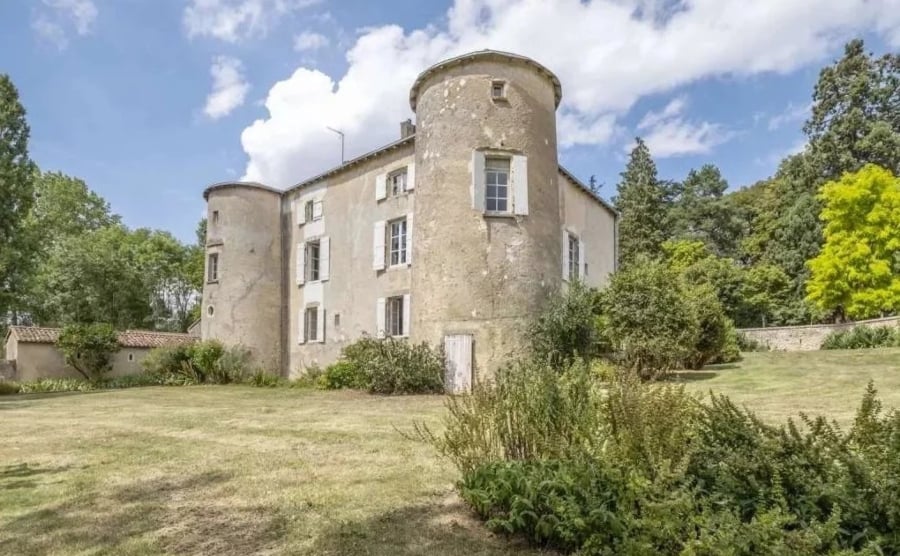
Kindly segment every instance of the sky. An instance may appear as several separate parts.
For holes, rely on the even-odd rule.
[[[211,183],[244,178],[284,188],[340,163],[340,139],[326,127],[344,130],[348,158],[399,139],[399,122],[411,117],[407,93],[417,74],[439,60],[486,47],[530,56],[559,75],[564,97],[557,114],[561,164],[585,181],[595,175],[604,197],[612,197],[636,135],[647,141],[663,179],[682,179],[691,168],[716,163],[734,189],[771,175],[783,157],[804,147],[802,130],[819,70],[839,57],[846,41],[860,36],[875,54],[900,50],[900,0],[0,0],[0,73],[8,73],[19,90],[31,128],[30,154],[41,168],[77,176],[105,198],[129,226],[167,229],[184,241],[193,241],[195,225],[205,210],[201,192]]]

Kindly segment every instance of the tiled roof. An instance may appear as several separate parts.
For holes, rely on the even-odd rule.
[[[138,347],[149,348],[193,342],[195,338],[187,334],[139,330],[127,330],[118,334],[118,342],[123,347]],[[26,343],[56,343],[61,329],[55,328],[16,326],[10,326],[8,335],[14,334],[19,342]]]

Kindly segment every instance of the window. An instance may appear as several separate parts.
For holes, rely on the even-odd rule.
[[[310,200],[305,203],[304,210],[304,222],[311,222],[314,217],[314,201]]]
[[[408,262],[407,243],[407,221],[406,218],[390,222],[388,231],[389,258],[391,266],[405,264]]]
[[[306,342],[314,342],[318,341],[317,333],[318,331],[318,307],[310,307],[306,309],[305,314],[304,338]]]
[[[207,267],[208,275],[208,282],[218,282],[218,253],[210,253],[208,257],[208,263]]]
[[[403,305],[404,299],[403,295],[387,298],[385,306],[385,335],[389,337],[396,336],[403,336],[404,325],[403,321],[404,309]]]
[[[341,322],[340,315],[339,313],[335,313],[334,318],[334,325],[335,327],[339,327]]]
[[[305,256],[305,270],[306,274],[305,279],[307,281],[316,281],[320,280],[320,243],[317,239],[316,241],[311,241],[306,243]]]
[[[504,213],[509,211],[509,185],[510,163],[509,158],[490,157],[485,159],[485,208],[487,212]]]
[[[133,353],[129,353],[128,356],[128,361],[134,361],[134,355]]]
[[[579,277],[579,270],[580,256],[579,239],[571,233],[568,236],[568,261],[569,269],[568,267],[569,280],[577,280]]]
[[[491,95],[492,99],[497,100],[502,100],[506,98],[506,83],[503,81],[493,81],[491,88]]]
[[[388,175],[387,180],[388,188],[390,196],[394,196],[395,197],[405,193],[407,182],[407,169],[403,168],[402,170],[396,171]]]
[[[217,224],[219,220],[219,211],[215,209],[212,213],[212,222],[213,224]]]

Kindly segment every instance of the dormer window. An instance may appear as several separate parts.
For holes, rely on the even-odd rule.
[[[506,100],[506,81],[493,80],[491,87],[491,96],[493,100]]]

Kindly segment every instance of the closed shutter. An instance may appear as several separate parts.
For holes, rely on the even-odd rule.
[[[296,264],[296,280],[298,285],[303,285],[305,282],[305,243],[297,243]]]
[[[387,175],[385,174],[378,174],[375,179],[375,195],[376,201],[379,201],[385,199],[387,195],[387,183],[386,185]]]
[[[323,201],[315,201],[313,205],[313,220],[320,220],[323,215]]]
[[[527,157],[522,155],[513,155],[511,162],[511,176],[513,187],[513,203],[514,213],[518,215],[528,215],[528,190],[527,167]]]
[[[406,189],[408,191],[415,189],[415,163],[410,163],[407,168]]]
[[[479,212],[484,212],[485,202],[485,195],[484,172],[485,160],[484,153],[480,151],[473,151],[472,160],[472,205],[473,209]]]
[[[316,336],[317,342],[321,343],[325,343],[325,308],[320,304],[317,308],[317,325]]]
[[[562,233],[562,279],[567,282],[569,278],[568,268],[569,270],[569,258],[568,239],[569,235],[565,228]]]
[[[305,309],[301,308],[298,314],[298,344],[305,344]]]
[[[402,335],[408,338],[410,334],[410,311],[411,313],[410,298],[411,298],[410,294],[403,294],[403,310]]]
[[[386,301],[383,297],[377,299],[376,306],[376,338],[385,338],[385,317]]]
[[[378,221],[374,223],[373,238],[373,270],[383,270],[385,266],[385,221]]]
[[[326,236],[320,239],[320,271],[319,276],[320,280],[324,281],[330,279],[330,238]]]
[[[584,248],[584,243],[579,236],[578,244],[579,246],[579,259],[578,263],[579,267],[579,276],[583,283],[586,276],[586,254]]]
[[[444,337],[445,370],[445,387],[449,393],[455,394],[467,392],[471,389],[473,361],[473,336],[469,334],[449,335]]]
[[[407,213],[406,243],[405,248],[406,248],[407,264],[412,264],[412,251],[413,243],[412,239],[413,235],[413,213]]]

